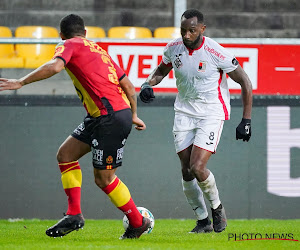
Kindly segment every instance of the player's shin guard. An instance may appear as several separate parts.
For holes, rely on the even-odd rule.
[[[210,174],[206,180],[201,182],[198,182],[198,184],[203,192],[205,196],[208,200],[210,204],[211,208],[216,209],[221,203],[219,197],[219,195],[215,180],[214,176],[211,171]]]
[[[68,209],[66,213],[68,215],[76,215],[81,213],[81,190],[82,178],[82,174],[78,161],[75,161],[71,162],[58,163],[61,172],[61,176],[62,184],[66,194],[68,197]]]
[[[119,209],[128,217],[129,223],[132,227],[136,228],[142,226],[143,217],[142,216],[139,212],[134,202],[126,185],[117,177],[114,178],[114,179],[109,185],[102,189],[109,197],[113,204]]]
[[[182,178],[182,183],[183,191],[189,204],[190,204],[197,218],[197,220],[202,220],[208,217],[208,214],[205,202],[203,197],[203,193],[198,185],[196,178],[191,181],[184,181]]]

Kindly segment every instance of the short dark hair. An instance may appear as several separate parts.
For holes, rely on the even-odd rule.
[[[184,17],[187,19],[195,17],[197,17],[198,23],[203,23],[204,21],[204,17],[203,15],[199,10],[195,9],[189,9],[187,10],[183,13],[181,18]]]
[[[69,39],[77,35],[85,35],[85,27],[83,19],[79,16],[74,14],[72,14],[65,16],[60,22],[60,30],[64,36],[68,39]]]

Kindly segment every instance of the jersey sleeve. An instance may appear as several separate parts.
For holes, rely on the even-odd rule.
[[[221,55],[223,55],[223,57],[219,57],[218,64],[218,68],[222,69],[225,73],[228,73],[233,71],[237,68],[239,63],[238,62],[234,55],[227,49],[219,45],[218,51],[219,50]]]
[[[119,81],[123,79],[126,75],[122,69],[115,63],[113,59],[111,59],[111,61],[114,66],[116,70],[117,76],[119,80]]]
[[[172,62],[170,57],[169,56],[169,47],[168,45],[164,48],[163,53],[162,62],[166,65],[172,67]]]
[[[68,63],[72,56],[73,52],[73,44],[67,40],[64,42],[62,42],[57,45],[55,49],[55,53],[52,59],[59,58],[63,60],[66,66],[67,62]]]

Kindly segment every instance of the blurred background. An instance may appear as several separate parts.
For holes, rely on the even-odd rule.
[[[79,1],[69,0],[61,1],[55,0],[51,1],[43,0],[2,0],[0,4],[1,21],[1,25],[10,27],[14,31],[18,26],[25,25],[34,25],[51,26],[59,28],[59,20],[66,15],[75,12],[84,18],[86,25],[102,27],[107,32],[111,27],[118,26],[140,26],[149,28],[153,32],[157,27],[168,26],[176,26],[175,23],[181,21],[173,18],[178,14],[181,15],[185,8],[194,8],[198,9],[204,13],[207,26],[207,30],[206,35],[212,37],[234,37],[239,38],[243,37],[262,38],[300,38],[300,3],[296,0],[255,0],[251,1],[243,0],[171,0],[158,1],[136,0],[85,0]]]
[[[84,17],[88,37],[107,50],[134,83],[138,94],[140,86],[160,61],[164,46],[172,39],[180,36],[179,28],[181,15],[187,8],[195,8],[203,12],[207,28],[204,34],[216,40],[235,54],[253,83],[254,99],[252,120],[253,134],[249,144],[235,140],[235,129],[242,117],[242,105],[239,86],[230,81],[232,111],[231,120],[226,121],[217,153],[210,160],[208,168],[215,174],[221,198],[230,219],[241,218],[247,219],[260,218],[288,219],[299,218],[300,202],[300,102],[300,62],[300,0],[201,0],[174,0],[156,1],[134,0],[67,0],[63,1],[29,0],[0,0],[0,77],[19,78],[51,59],[55,46],[59,41],[59,21],[66,15],[74,13]],[[0,177],[0,218],[27,218],[58,219],[66,209],[67,203],[60,179],[60,174],[55,157],[58,147],[82,120],[85,113],[67,73],[63,71],[49,79],[34,83],[19,90],[0,92],[0,153],[2,173]],[[116,172],[129,188],[136,204],[148,208],[156,218],[194,218],[193,213],[186,201],[181,186],[180,164],[174,149],[172,131],[174,111],[173,107],[176,91],[174,76],[172,72],[155,90],[156,100],[148,105],[139,102],[138,114],[147,123],[147,130],[142,132],[133,131],[127,143],[123,166]],[[89,219],[122,219],[122,214],[110,202],[104,193],[94,185],[90,153],[80,160],[83,173],[82,206],[85,217]]]

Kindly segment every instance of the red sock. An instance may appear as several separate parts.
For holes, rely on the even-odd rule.
[[[142,221],[143,217],[142,216],[136,207],[136,206],[132,198],[130,198],[129,202],[123,206],[122,207],[118,207],[127,217],[129,221],[129,224],[133,226],[135,228],[142,226]]]
[[[82,175],[80,167],[78,161],[73,161],[75,162],[71,162],[59,163],[59,167],[62,175],[61,178],[63,186],[65,192],[68,197],[68,209],[66,213],[68,215],[74,215],[82,213],[81,210],[81,193]]]
[[[142,226],[142,221],[143,217],[142,216],[139,212],[134,202],[126,185],[120,180],[116,177],[115,178],[109,185],[102,189],[109,197],[113,204],[119,209],[128,217],[129,223],[132,227],[136,228]]]

